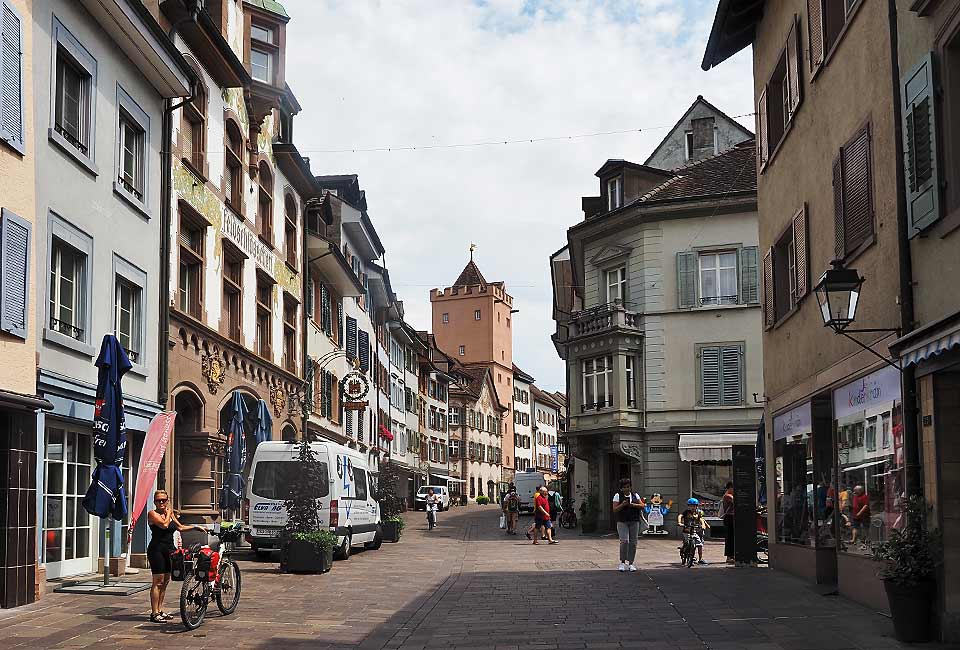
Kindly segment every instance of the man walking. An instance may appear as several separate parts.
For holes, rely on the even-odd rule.
[[[541,533],[545,532],[549,544],[557,544],[552,535],[552,522],[550,516],[549,503],[546,486],[540,486],[538,493],[534,500],[535,530],[533,544],[538,546]]]
[[[555,490],[549,490],[548,493],[549,508],[554,540],[557,538],[558,524],[558,520],[559,516],[562,511],[562,498],[560,492]]]
[[[511,484],[503,501],[502,508],[506,518],[506,535],[517,535],[516,527],[519,515],[520,501],[519,495],[517,494],[515,485]]]

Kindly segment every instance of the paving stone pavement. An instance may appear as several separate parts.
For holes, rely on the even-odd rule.
[[[49,594],[29,607],[0,611],[0,648],[165,648],[429,650],[434,648],[516,650],[631,648],[647,650],[869,650],[905,647],[892,640],[892,626],[887,618],[837,596],[820,596],[804,582],[768,569],[733,568],[722,564],[722,545],[708,544],[705,556],[714,564],[687,569],[677,566],[676,543],[670,540],[641,540],[637,560],[643,571],[624,574],[615,571],[618,548],[616,537],[583,537],[560,530],[560,544],[533,546],[522,537],[507,537],[497,529],[498,511],[492,507],[469,506],[441,513],[438,529],[427,532],[423,513],[407,513],[408,524],[400,544],[385,544],[381,550],[358,553],[323,576],[280,575],[276,563],[241,557],[243,592],[237,613],[223,618],[213,607],[200,629],[187,633],[177,619],[161,626],[148,623],[149,601],[146,591],[131,597]],[[176,613],[179,584],[172,582],[165,609]]]

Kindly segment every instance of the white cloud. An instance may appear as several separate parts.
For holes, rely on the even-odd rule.
[[[317,174],[357,173],[367,194],[371,217],[387,250],[386,259],[397,294],[404,300],[408,321],[419,328],[430,327],[429,289],[451,284],[466,262],[469,242],[477,242],[476,260],[489,281],[504,280],[515,299],[514,360],[548,389],[564,388],[563,367],[552,346],[551,294],[548,255],[565,244],[565,229],[582,219],[580,196],[599,193],[595,172],[608,157],[642,161],[667,131],[666,127],[630,134],[549,142],[450,149],[356,153],[320,153],[329,150],[518,139],[671,126],[699,93],[732,115],[752,111],[750,53],[744,53],[708,74],[698,68],[717,3],[709,0],[528,0],[438,1],[285,0],[291,19],[288,29],[287,79],[304,108],[296,121],[295,140]]]

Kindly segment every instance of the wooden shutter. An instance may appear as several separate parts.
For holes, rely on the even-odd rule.
[[[759,296],[760,292],[759,285],[759,255],[757,247],[743,247],[739,252],[740,286],[739,296],[741,304],[756,304],[760,300]]]
[[[841,260],[845,257],[846,248],[845,243],[844,208],[843,183],[843,167],[842,150],[840,155],[836,158],[833,165],[832,178],[834,197],[835,246],[835,258]]]
[[[873,217],[872,176],[870,134],[868,124],[842,149],[843,167],[843,212],[844,254],[849,254],[874,235]]]
[[[763,261],[763,301],[764,323],[765,327],[770,328],[776,323],[777,317],[774,283],[773,262],[773,248],[771,247],[764,256]]]
[[[358,340],[357,342],[358,334],[357,323],[356,319],[348,316],[346,319],[346,353],[349,359],[352,360],[357,359],[358,355]]]
[[[808,32],[809,37],[810,67],[811,72],[815,71],[823,63],[824,55],[823,20],[823,15],[822,0],[807,0]]]
[[[697,254],[694,252],[679,252],[677,256],[678,298],[678,308],[687,308],[697,306],[697,290],[696,286],[697,274]]]
[[[937,160],[937,131],[935,82],[932,53],[926,56],[907,76],[903,83],[904,146],[907,193],[907,205],[909,236],[913,237],[940,219],[940,191],[939,168]]]
[[[793,218],[793,232],[796,279],[796,293],[795,300],[798,301],[809,292],[809,262],[807,213],[805,205]]]
[[[802,50],[799,35],[799,21],[795,18],[786,43],[787,74],[789,87],[789,115],[785,121],[791,121],[802,99],[801,77],[799,68],[802,60]]]
[[[330,299],[330,295],[329,291],[325,285],[321,283],[320,289],[321,328],[328,336],[332,334],[332,319]]]
[[[365,331],[359,330],[357,334],[357,344],[359,349],[360,369],[363,373],[368,373],[370,368],[370,355],[369,334]]]
[[[2,93],[0,93],[0,136],[19,152],[24,154],[23,119],[22,43],[21,27],[22,23],[20,16],[8,2],[4,1],[2,9],[2,46],[0,46],[0,73],[2,73]]]
[[[27,339],[28,312],[29,308],[30,264],[32,225],[18,215],[6,209],[0,211],[0,330],[23,339]]]
[[[702,347],[700,351],[700,381],[701,389],[700,406],[719,406],[721,402],[721,363],[719,347]]]
[[[720,348],[721,377],[721,405],[726,406],[739,406],[742,402],[742,379],[741,346],[724,346]]]
[[[757,155],[759,168],[763,167],[767,161],[768,155],[768,132],[767,109],[767,99],[766,88],[764,88],[760,95],[757,104],[757,143],[758,151]]]
[[[328,386],[327,383],[328,379],[326,370],[319,370],[318,375],[319,373],[319,413],[321,417],[325,417],[327,413],[327,390]]]
[[[335,374],[331,373],[331,415],[330,419],[335,423],[340,423],[340,386],[339,379]]]

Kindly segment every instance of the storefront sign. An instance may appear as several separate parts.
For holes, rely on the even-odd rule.
[[[559,470],[559,464],[558,449],[557,445],[550,445],[551,467],[551,471],[556,472]]]
[[[341,382],[341,394],[345,402],[357,402],[361,401],[366,397],[370,390],[370,383],[364,374],[356,370],[347,373]]]
[[[834,391],[834,418],[839,419],[854,414],[880,407],[901,399],[901,377],[899,371],[893,368],[885,368]]]
[[[812,433],[812,420],[811,405],[809,401],[796,407],[785,413],[774,417],[774,441],[793,436]]]
[[[668,446],[651,446],[649,449],[649,453],[653,454],[657,454],[668,453],[666,454],[676,453],[676,447]]]
[[[271,274],[274,274],[275,262],[275,254],[270,249],[251,228],[228,209],[224,208],[221,224],[221,232],[233,243],[254,260],[257,266]]]
[[[751,445],[733,445],[732,454],[734,493],[734,502],[735,558],[737,562],[752,563],[756,557],[756,480],[755,447]]]

